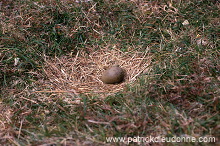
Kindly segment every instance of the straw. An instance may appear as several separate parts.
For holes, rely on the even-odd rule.
[[[149,52],[140,52],[136,51],[128,52],[123,52],[117,48],[111,49],[107,47],[102,49],[97,50],[89,54],[83,51],[78,51],[74,57],[70,56],[63,56],[59,58],[52,58],[54,59],[45,58],[46,65],[44,67],[44,71],[49,81],[43,85],[47,87],[51,90],[50,92],[66,92],[75,93],[75,95],[81,94],[90,95],[97,95],[100,97],[105,97],[107,96],[123,90],[126,84],[129,84],[135,82],[139,75],[148,71],[151,60],[149,56],[148,57]],[[114,65],[117,64],[123,68],[126,72],[126,78],[124,82],[120,84],[113,85],[109,84],[104,84],[100,79],[102,74],[107,67]],[[39,92],[43,92],[45,91],[37,91]],[[46,89],[45,92],[48,92]]]

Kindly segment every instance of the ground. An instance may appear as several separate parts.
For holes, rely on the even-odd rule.
[[[0,144],[5,145],[125,145],[130,141],[130,146],[138,143],[137,138],[162,137],[170,138],[175,137],[192,137],[205,140],[200,142],[185,141],[177,144],[200,145],[206,145],[219,144],[220,132],[220,55],[219,50],[220,21],[219,16],[220,4],[218,0],[159,0],[155,1],[141,0],[87,0],[83,1],[65,0],[2,0],[0,4],[0,111]],[[117,63],[127,72],[126,79],[123,83],[115,85],[105,85],[100,80],[101,74],[107,67]],[[149,142],[142,139],[139,145],[164,145],[162,142]],[[174,142],[167,142],[168,145],[178,145]],[[117,141],[121,137],[125,140]],[[115,138],[111,142],[109,138]]]

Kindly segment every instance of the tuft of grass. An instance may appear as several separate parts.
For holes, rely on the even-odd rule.
[[[3,0],[0,4],[0,104],[0,143],[4,145],[113,145],[117,143],[107,143],[106,137],[157,137],[192,136],[197,138],[202,137],[216,137],[215,145],[219,143],[220,133],[219,125],[220,119],[220,95],[219,28],[219,9],[220,5],[218,1],[192,0],[181,1],[175,0],[144,1],[104,0],[83,1],[57,0],[39,0],[7,1]],[[78,52],[85,52],[86,60],[95,52],[104,51],[103,47],[113,52],[117,49],[122,53],[133,52],[144,52],[149,58],[151,63],[146,72],[137,73],[135,82],[123,84],[123,89],[104,98],[100,98],[102,94],[94,94],[76,93],[72,91],[65,92],[72,80],[65,79],[54,73],[49,74],[45,69],[52,68],[61,73],[70,75],[65,77],[73,78],[70,73],[72,69],[67,65],[63,70],[64,64],[71,63],[64,60],[60,66],[61,58],[75,59],[75,63],[83,62],[82,58],[79,62]],[[182,143],[182,145],[205,145],[214,143],[189,143]],[[48,63],[47,58],[58,61],[58,64]],[[169,145],[175,145],[178,143],[165,143]],[[118,146],[127,143],[118,142]],[[79,67],[87,68],[83,64]],[[135,146],[138,143],[130,143]],[[110,87],[105,92],[109,92]],[[108,51],[102,54],[106,55]]]

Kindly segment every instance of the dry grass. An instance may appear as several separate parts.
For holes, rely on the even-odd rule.
[[[155,1],[135,0],[130,1],[120,0],[85,0],[81,1],[65,0],[2,0],[0,4],[0,100],[0,144],[7,145],[115,145],[116,143],[107,143],[105,137],[116,136],[130,137],[137,136],[163,136],[167,137],[178,136],[193,136],[197,138],[203,136],[220,138],[220,122],[219,109],[220,105],[219,88],[220,74],[219,49],[219,2],[214,1],[178,0],[159,0]],[[118,63],[127,73],[125,82],[114,85],[104,84],[99,80],[105,68]],[[205,145],[208,143],[192,143],[192,145]],[[145,145],[163,145],[158,143],[149,143]],[[117,143],[119,146],[125,143]]]
[[[53,59],[45,58],[46,63],[44,67],[44,71],[49,81],[44,81],[43,83],[46,89],[51,89],[51,91],[45,90],[47,91],[35,91],[38,92],[67,92],[73,93],[76,95],[81,94],[97,96],[103,98],[114,93],[118,92],[123,90],[123,88],[126,84],[134,82],[142,73],[147,73],[150,69],[151,57],[150,57],[147,49],[146,52],[130,51],[132,52],[123,52],[115,47],[111,49],[108,46],[104,48],[99,49],[89,54],[83,51],[79,51],[76,56],[63,56],[59,58],[57,57]],[[105,84],[100,80],[100,78],[104,70],[108,67],[115,64],[120,65],[126,72],[126,77],[124,82],[120,84],[115,85]]]
[[[13,131],[13,127],[11,126],[12,122],[13,110],[9,107],[0,101],[0,138],[1,144],[5,144],[6,143],[9,141],[13,142],[14,140],[13,134],[16,134]]]

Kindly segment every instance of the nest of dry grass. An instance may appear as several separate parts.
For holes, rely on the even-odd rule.
[[[124,88],[126,84],[134,82],[140,74],[148,72],[151,59],[148,52],[140,52],[136,51],[128,52],[123,52],[116,48],[112,49],[107,48],[99,49],[91,53],[87,53],[84,51],[80,51],[74,56],[63,56],[59,58],[45,58],[46,63],[44,67],[44,72],[46,73],[48,80],[44,82],[44,87],[52,90],[48,91],[38,91],[41,92],[66,92],[73,93],[76,95],[80,94],[91,95],[97,95],[100,97],[105,97],[112,94],[120,91]],[[116,85],[108,84],[104,84],[100,79],[101,75],[107,67],[114,65],[115,64],[120,65],[126,72],[126,77],[124,82],[120,84],[114,84]]]

